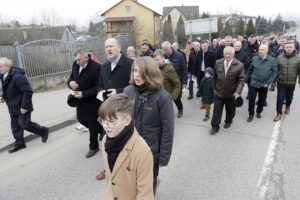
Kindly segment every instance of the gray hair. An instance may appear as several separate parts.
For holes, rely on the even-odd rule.
[[[225,46],[223,53],[226,53],[224,52],[229,51],[233,53],[234,54],[235,53],[235,49],[231,46],[227,46],[226,48]]]
[[[115,42],[118,47],[121,47],[121,45],[119,41],[115,38],[109,38],[105,41],[105,46],[107,42],[107,41],[111,41]]]
[[[128,46],[127,50],[130,49],[135,50],[134,46]]]
[[[0,60],[0,66],[12,66],[13,63],[11,59],[9,59],[6,57],[1,57]]]
[[[79,54],[79,55],[84,57],[88,57],[88,52],[84,49],[78,48],[80,49],[76,49],[73,55],[76,56]]]
[[[170,48],[172,47],[171,43],[169,41],[165,41],[160,45],[163,46]]]

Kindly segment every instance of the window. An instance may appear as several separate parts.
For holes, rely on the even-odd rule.
[[[125,10],[126,12],[130,12],[131,11],[131,7],[129,6],[125,6]]]

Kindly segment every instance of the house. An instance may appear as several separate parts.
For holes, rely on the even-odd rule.
[[[65,41],[72,41],[77,40],[68,26],[58,26],[54,27],[44,26],[38,26],[36,27],[29,27],[7,28],[0,28],[0,45],[11,45],[16,41],[20,42],[18,43],[21,44],[25,44],[32,41],[38,40],[49,39],[53,39]]]
[[[173,34],[174,34],[176,29],[177,29],[177,25],[180,18],[180,16],[183,20],[183,21],[195,19],[199,18],[199,6],[185,6],[181,5],[183,6],[164,7],[163,6],[162,23],[162,28],[163,26],[163,25],[170,15],[172,26]],[[174,36],[176,42],[177,40],[177,36],[175,35]]]
[[[106,29],[106,35],[108,38],[116,36],[121,35],[131,36],[136,39],[137,44],[141,44],[144,39],[146,39],[152,44],[156,45],[160,44],[160,14],[152,10],[141,4],[136,0],[122,0],[102,14],[103,15]]]

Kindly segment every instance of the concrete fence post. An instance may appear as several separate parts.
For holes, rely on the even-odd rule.
[[[22,56],[22,53],[21,48],[18,41],[15,41],[13,45],[15,48],[17,59],[18,63],[18,67],[22,68],[23,70],[24,68]]]

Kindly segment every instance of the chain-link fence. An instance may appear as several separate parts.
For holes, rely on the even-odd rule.
[[[35,41],[22,45],[18,45],[17,41],[13,46],[0,46],[0,57],[7,57],[13,60],[14,65],[23,68],[26,72],[27,77],[30,79],[63,73],[71,71],[71,67],[73,62],[73,53],[76,49],[81,48],[89,50],[93,50],[95,55],[101,62],[105,62],[107,58],[105,52],[105,38],[100,38],[92,37],[90,38],[86,38],[74,41],[75,42],[68,42],[57,40],[41,40]],[[135,39],[127,36],[117,36],[116,39],[118,39],[121,45],[123,52],[126,52],[126,48],[129,46],[136,46]]]

